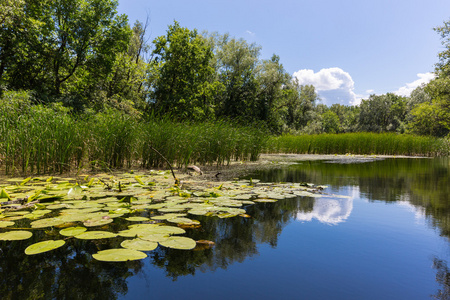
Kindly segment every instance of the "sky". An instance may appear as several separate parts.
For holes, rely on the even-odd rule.
[[[433,29],[450,20],[450,0],[280,0],[276,1],[254,0],[119,0],[118,13],[128,15],[131,25],[137,20],[143,22],[149,17],[148,38],[150,42],[158,36],[165,35],[168,27],[175,19],[183,27],[222,34],[228,33],[235,38],[241,38],[262,47],[260,59],[269,59],[273,54],[277,54],[286,71],[298,79],[301,84],[313,84],[320,97],[320,102],[329,106],[335,103],[346,105],[356,105],[373,94],[395,93],[399,95],[408,96],[413,89],[433,78],[434,65],[438,62],[438,53],[444,50],[440,37]]]

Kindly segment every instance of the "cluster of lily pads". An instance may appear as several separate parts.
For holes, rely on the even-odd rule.
[[[25,249],[25,254],[32,255],[49,251],[64,246],[67,239],[73,238],[85,240],[103,239],[119,237],[124,238],[120,248],[100,251],[93,255],[94,259],[102,261],[123,261],[147,258],[145,251],[151,251],[160,246],[177,249],[190,250],[195,248],[198,243],[214,243],[210,241],[197,241],[181,235],[186,233],[185,229],[201,227],[200,222],[191,218],[197,216],[215,216],[220,218],[247,217],[245,206],[261,202],[274,202],[278,200],[300,196],[325,196],[319,193],[322,187],[315,187],[311,184],[287,183],[281,184],[261,183],[256,180],[249,180],[220,182],[204,180],[202,176],[182,175],[179,184],[175,184],[167,171],[153,171],[145,173],[128,173],[117,175],[100,174],[75,178],[43,178],[9,179],[6,184],[0,186],[0,229],[0,240],[12,241],[30,239],[33,235],[32,231],[38,229],[57,228],[62,239],[41,241],[30,245]],[[129,222],[128,228],[115,232],[109,227],[118,217]],[[22,220],[19,228],[16,220]],[[30,228],[23,228],[24,222]]]

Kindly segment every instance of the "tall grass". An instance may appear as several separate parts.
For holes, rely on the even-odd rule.
[[[390,155],[411,155],[430,156],[449,155],[449,145],[448,140],[432,137],[390,133],[368,133],[362,132],[360,133],[332,134],[304,135],[285,135],[277,137],[273,137],[269,140],[267,151],[274,153],[292,153],[315,154],[367,154]]]
[[[224,121],[207,122],[199,124],[177,123],[168,118],[145,120],[112,110],[94,114],[72,115],[70,111],[60,105],[32,105],[29,94],[17,92],[7,92],[0,102],[0,166],[6,174],[62,172],[73,170],[79,167],[88,165],[115,168],[138,166],[146,168],[157,167],[165,167],[165,160],[149,147],[151,146],[163,154],[171,164],[181,167],[192,163],[207,164],[227,164],[234,160],[256,160],[263,149],[268,136],[263,130],[238,125]]]

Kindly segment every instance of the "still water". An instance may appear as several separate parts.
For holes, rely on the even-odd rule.
[[[446,159],[387,159],[371,161],[309,161],[254,173],[248,177],[273,182],[309,182],[328,186],[323,192],[348,197],[301,197],[270,203],[261,203],[247,207],[247,212],[252,218],[198,218],[202,223],[202,229],[189,231],[187,235],[197,240],[204,239],[217,242],[215,248],[197,251],[187,251],[158,248],[144,260],[125,263],[109,263],[93,261],[90,254],[98,251],[93,243],[75,243],[69,248],[38,256],[23,256],[20,242],[14,247],[4,247],[0,255],[0,294],[12,299],[177,299],[434,299],[450,299],[450,161]]]

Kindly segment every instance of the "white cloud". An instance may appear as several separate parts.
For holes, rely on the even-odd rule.
[[[313,85],[318,93],[324,104],[329,105],[336,103],[347,105],[356,105],[360,103],[362,96],[354,93],[354,82],[350,75],[350,74],[339,68],[335,67],[331,68],[322,69],[316,73],[312,70],[308,69],[303,69],[296,72],[292,75],[298,79],[300,85]]]
[[[249,30],[246,30],[246,33],[252,36],[256,35],[255,34],[255,33]]]
[[[351,213],[353,208],[353,199],[333,199],[315,198],[314,206],[312,211],[308,212],[301,212],[297,213],[296,220],[304,222],[308,222],[315,219],[322,223],[332,225],[336,225],[347,220]]]
[[[414,89],[423,84],[427,84],[430,81],[435,77],[434,73],[429,72],[427,73],[419,73],[416,75],[420,78],[410,83],[406,83],[406,85],[400,88],[396,91],[393,93],[402,96],[410,96],[411,93]]]

